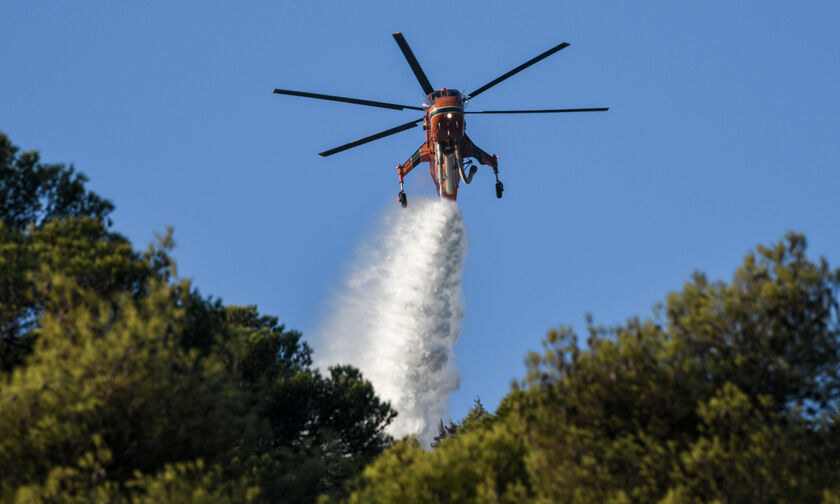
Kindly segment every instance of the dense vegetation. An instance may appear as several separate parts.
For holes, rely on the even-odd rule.
[[[110,203],[84,188],[85,178],[70,167],[41,164],[37,152],[21,152],[0,133],[0,370],[0,502],[217,502],[222,501],[313,502],[319,494],[334,494],[392,441],[382,431],[395,415],[389,405],[380,401],[356,368],[338,366],[325,377],[312,367],[311,350],[296,332],[286,330],[276,318],[259,314],[255,307],[224,306],[220,301],[201,297],[189,282],[177,279],[168,250],[172,244],[171,234],[141,254],[123,237],[109,230]]]
[[[806,238],[796,234],[747,255],[730,282],[711,282],[698,273],[644,320],[635,318],[616,328],[590,326],[583,344],[569,327],[549,332],[543,352],[529,355],[527,376],[513,388],[495,412],[487,412],[479,400],[461,423],[442,423],[434,448],[421,446],[412,437],[394,442],[382,431],[395,414],[353,367],[335,367],[324,377],[311,367],[311,349],[294,333],[252,307],[234,307],[202,296],[187,282],[177,278],[170,255],[171,234],[141,254],[108,226],[112,204],[85,189],[85,178],[65,166],[41,164],[36,153],[21,153],[0,134],[0,502],[312,502],[316,500],[359,503],[492,502],[579,503],[840,502],[840,323],[837,299],[840,271],[806,257]]]

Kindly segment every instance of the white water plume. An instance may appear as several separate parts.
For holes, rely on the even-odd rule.
[[[332,313],[319,335],[315,356],[320,366],[339,363],[351,364],[359,368],[381,398],[389,401],[399,414],[388,431],[398,438],[408,434],[416,434],[426,447],[436,433],[438,421],[446,416],[450,394],[460,386],[452,348],[459,334],[463,310],[461,287],[462,266],[466,254],[467,240],[460,209],[456,203],[441,199],[422,199],[410,202],[407,209],[394,208],[387,211],[380,233],[362,248],[343,290],[335,300]]]

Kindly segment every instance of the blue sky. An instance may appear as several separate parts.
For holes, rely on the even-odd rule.
[[[424,140],[419,128],[323,160],[315,153],[417,118],[418,114],[271,95],[274,86],[407,104],[421,104],[423,93],[390,34],[401,30],[434,86],[471,90],[564,40],[571,46],[475,98],[471,109],[612,107],[608,113],[469,118],[468,133],[480,148],[499,155],[505,198],[495,200],[492,174],[485,170],[459,194],[470,242],[464,273],[465,329],[455,349],[462,376],[461,389],[452,397],[452,416],[461,417],[477,394],[493,408],[515,378],[523,377],[525,353],[537,349],[548,328],[569,323],[581,331],[587,311],[603,324],[619,323],[634,315],[648,316],[652,305],[683,284],[695,269],[726,279],[755,244],[775,242],[791,229],[806,232],[812,254],[840,264],[840,238],[837,233],[840,133],[840,3],[827,1],[802,4],[776,1],[644,2],[208,2],[4,1],[0,38],[4,53],[0,99],[0,126],[19,147],[39,150],[47,162],[70,162],[90,177],[90,187],[116,202],[115,227],[142,248],[169,225],[174,226],[180,275],[192,278],[201,291],[238,304],[253,304],[306,334],[322,322],[330,294],[338,289],[359,243],[375,229],[384,212],[398,212],[395,165],[405,161]],[[434,193],[425,166],[412,173],[406,186],[410,198]]]

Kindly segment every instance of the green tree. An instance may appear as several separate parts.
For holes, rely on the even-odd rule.
[[[254,466],[259,469],[261,485],[269,495],[283,495],[286,502],[312,502],[322,492],[339,496],[344,481],[357,473],[385,449],[393,440],[383,431],[396,415],[390,405],[376,397],[372,386],[357,369],[349,366],[332,366],[327,377],[311,367],[311,348],[301,340],[301,333],[285,330],[276,317],[260,316],[253,307],[226,307],[223,317],[229,331],[239,336],[225,339],[240,347],[236,350],[228,343],[228,355],[233,356],[232,365],[244,379],[243,389],[259,399],[255,407],[260,418],[264,419],[271,429],[259,438],[259,445],[268,456]],[[304,454],[307,458],[304,464],[295,454]]]
[[[165,252],[151,247],[146,257],[134,251],[129,242],[121,236],[107,231],[99,218],[80,217],[46,222],[42,226],[23,231],[8,228],[0,222],[0,307],[0,360],[3,370],[8,372],[20,363],[31,350],[34,341],[31,333],[44,309],[45,299],[42,292],[36,288],[37,279],[56,274],[71,278],[81,286],[105,295],[126,291],[140,295],[147,280],[151,278],[167,279],[168,273],[164,266],[150,260]]]
[[[169,265],[153,260],[167,257],[161,250],[149,250],[152,256],[145,258],[134,250],[125,238],[108,230],[108,216],[113,209],[111,203],[85,188],[86,177],[71,166],[41,163],[37,151],[22,152],[0,131],[0,260],[0,372],[8,372],[21,363],[31,350],[34,342],[30,334],[43,310],[43,301],[33,287],[35,276],[55,273],[74,278],[80,285],[104,294],[128,290],[138,292],[147,279],[166,274]]]
[[[454,436],[459,432],[471,429],[478,425],[480,420],[489,414],[484,407],[479,397],[477,397],[474,402],[467,415],[461,422],[457,423],[450,419],[446,426],[441,418],[439,425],[439,434],[434,437],[431,447],[435,448],[441,444],[443,440]]]
[[[814,264],[805,257],[805,237],[791,233],[783,242],[748,255],[729,283],[709,281],[697,273],[681,292],[670,294],[654,319],[641,322],[635,319],[616,329],[591,328],[586,351],[580,348],[570,330],[550,333],[545,355],[531,355],[525,398],[519,406],[526,436],[533,447],[527,462],[534,482],[544,500],[654,502],[670,494],[688,502],[793,502],[816,501],[828,479],[816,466],[828,441],[814,415],[837,400],[840,345],[836,304],[840,272],[830,270],[824,259]]]
[[[87,179],[82,173],[76,173],[73,166],[67,167],[62,164],[45,164],[40,162],[40,157],[37,151],[20,152],[19,148],[13,145],[4,133],[0,131],[0,216],[6,227],[23,231],[30,225],[39,226],[50,220],[85,216],[104,220],[113,209],[113,204],[83,187]]]
[[[486,423],[480,428],[448,438],[432,451],[424,452],[417,440],[411,437],[398,442],[366,468],[356,483],[358,487],[345,502],[353,503],[448,503],[452,502],[475,503],[496,502],[513,504],[526,501],[532,494],[524,461],[525,445],[522,438],[505,418]]]
[[[111,454],[101,465],[88,465],[89,477],[125,482],[137,471],[148,473],[176,461],[202,459],[218,463],[231,456],[255,426],[234,378],[217,359],[199,356],[180,347],[175,339],[185,313],[172,302],[173,291],[165,286],[150,286],[149,293],[137,302],[125,294],[107,300],[55,275],[46,282],[48,306],[37,330],[37,346],[26,366],[16,370],[0,392],[0,466],[5,468],[2,481],[5,495],[20,486],[43,480],[58,468],[79,469],[77,462],[103,448]]]

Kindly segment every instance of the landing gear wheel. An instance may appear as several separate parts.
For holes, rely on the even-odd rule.
[[[398,199],[402,207],[405,208],[407,207],[407,198],[405,193],[401,191],[398,195]]]
[[[497,182],[495,186],[496,194],[497,198],[501,199],[504,188],[502,182],[498,181]]]

